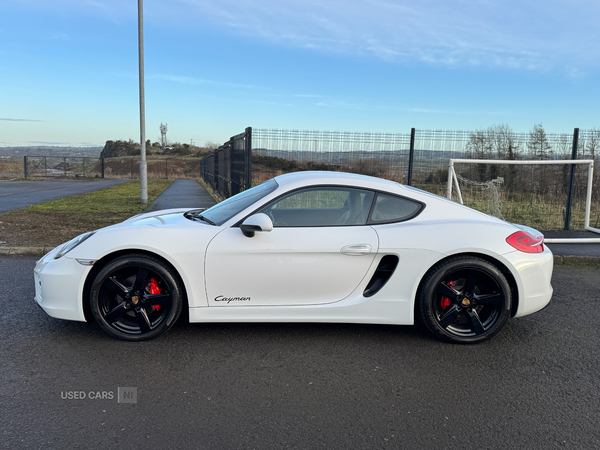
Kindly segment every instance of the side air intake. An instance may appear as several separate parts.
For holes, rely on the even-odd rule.
[[[369,282],[363,293],[363,297],[370,297],[376,294],[387,282],[396,269],[399,259],[397,255],[386,255],[381,260],[372,278]]]

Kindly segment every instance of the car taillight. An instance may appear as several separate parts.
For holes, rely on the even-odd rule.
[[[534,236],[524,231],[518,231],[509,236],[506,240],[507,243],[516,249],[523,252],[528,253],[540,253],[544,251],[543,242],[544,236]]]

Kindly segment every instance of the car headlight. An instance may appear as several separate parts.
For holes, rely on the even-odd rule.
[[[60,258],[73,249],[82,243],[94,234],[95,232],[91,232],[85,233],[71,240],[64,244],[57,254],[56,254],[54,259],[58,259]]]

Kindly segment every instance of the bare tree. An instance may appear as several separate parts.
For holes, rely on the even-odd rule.
[[[477,159],[489,159],[491,156],[491,143],[488,138],[488,134],[486,130],[478,130],[471,133],[466,146],[468,158]],[[476,166],[478,181],[484,181],[487,177],[487,173],[488,169],[487,165],[480,164]]]
[[[502,124],[488,128],[488,132],[493,142],[493,149],[498,159],[519,159],[520,153],[519,145],[516,137],[516,133],[506,124]]]
[[[502,124],[489,127],[487,129],[475,131],[470,134],[466,147],[468,157],[476,159],[518,159],[520,156],[520,150],[516,134],[507,124]],[[505,170],[501,172],[496,164],[488,167],[485,165],[478,165],[479,182],[491,178],[496,178],[499,176],[506,176]],[[489,169],[489,176],[487,173]]]
[[[536,124],[533,129],[529,134],[527,144],[528,149],[531,155],[529,155],[535,159],[544,160],[552,159],[553,155],[552,147],[550,145],[545,131],[542,124]],[[549,188],[552,184],[552,179],[553,175],[552,170],[543,165],[536,171],[538,175],[533,187],[534,192],[549,193]]]
[[[528,149],[532,154],[534,158],[542,160],[552,159],[553,154],[552,149],[550,145],[545,131],[542,124],[535,124],[533,130],[529,134],[527,145]]]
[[[600,149],[600,129],[594,128],[590,130],[590,136],[586,143],[584,147],[584,155],[582,155],[591,159],[595,159]]]

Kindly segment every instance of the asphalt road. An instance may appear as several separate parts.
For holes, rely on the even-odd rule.
[[[440,343],[418,327],[310,324],[178,324],[160,339],[142,343],[126,343],[106,337],[97,326],[52,319],[34,304],[32,273],[36,258],[0,257],[0,326],[2,341],[0,348],[0,445],[4,448],[72,448],[325,449],[514,449],[588,449],[600,447],[600,314],[598,290],[600,272],[595,268],[556,267],[554,278],[555,296],[548,308],[534,315],[509,321],[505,329],[491,341],[473,347]],[[121,400],[133,402],[132,388],[136,388],[136,403],[118,402],[121,387]]]
[[[61,198],[90,192],[114,186],[130,180],[116,179],[103,179],[105,180],[91,181],[57,180],[29,181],[14,181],[0,182],[0,214],[19,209],[34,204],[41,203]]]

